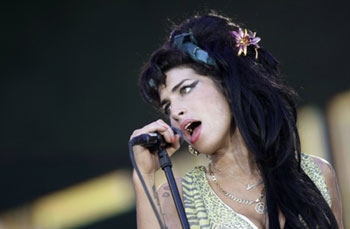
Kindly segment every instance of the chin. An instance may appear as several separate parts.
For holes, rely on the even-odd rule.
[[[210,142],[203,139],[200,139],[194,146],[195,149],[199,152],[203,154],[210,155],[210,154],[214,153],[215,149],[215,144]]]
[[[208,135],[203,134],[199,140],[193,145],[195,149],[199,151],[201,153],[208,155],[210,155],[216,152],[221,148],[227,146],[227,141],[231,141],[227,138],[227,135],[223,133],[212,132],[210,133],[212,134]],[[215,138],[211,137],[214,136],[215,136]]]

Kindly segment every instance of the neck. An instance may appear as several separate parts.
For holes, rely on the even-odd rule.
[[[241,177],[247,179],[252,179],[260,177],[257,165],[256,165],[254,157],[249,151],[244,142],[238,129],[230,136],[230,138],[226,142],[226,144],[213,154],[210,157],[212,165],[212,168],[216,175],[226,177]]]

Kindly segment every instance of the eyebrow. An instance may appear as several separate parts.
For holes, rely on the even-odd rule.
[[[186,81],[190,80],[192,79],[185,79],[181,81],[179,83],[173,87],[171,91],[174,92]]]
[[[177,84],[171,89],[171,92],[175,92],[183,83],[189,80],[193,80],[191,79],[184,79]],[[164,99],[165,100],[161,101],[161,105],[159,106],[164,107],[162,106],[170,100]]]

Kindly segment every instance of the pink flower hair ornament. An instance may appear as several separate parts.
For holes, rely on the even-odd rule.
[[[247,53],[247,47],[251,45],[254,46],[255,46],[255,50],[256,54],[255,57],[257,60],[258,56],[258,48],[260,48],[258,44],[257,44],[261,39],[260,37],[256,37],[256,32],[254,32],[254,33],[250,31],[248,33],[247,29],[244,29],[244,32],[240,27],[238,31],[239,32],[233,31],[232,32],[236,40],[236,46],[238,49],[238,56],[239,56],[243,53],[245,57]]]

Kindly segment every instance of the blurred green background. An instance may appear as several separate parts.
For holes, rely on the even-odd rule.
[[[39,200],[113,172],[126,174],[130,178],[131,166],[128,154],[127,142],[132,131],[157,118],[157,114],[140,99],[137,86],[137,77],[140,69],[152,52],[168,37],[171,23],[178,23],[197,12],[213,9],[244,24],[262,38],[261,45],[268,49],[281,62],[281,69],[287,80],[301,95],[300,107],[310,107],[315,110],[321,121],[315,126],[321,126],[324,155],[336,167],[337,173],[344,174],[349,169],[335,163],[334,145],[338,145],[337,140],[332,141],[330,109],[333,100],[345,93],[343,109],[337,113],[349,114],[350,101],[347,94],[350,88],[349,63],[349,13],[345,3],[334,1],[191,1],[120,1],[9,1],[0,5],[1,44],[0,87],[0,228],[136,228],[136,220],[133,196],[120,210],[112,208],[104,214],[106,203],[97,208],[78,222],[65,224],[56,219],[42,226],[40,211],[35,207]],[[337,160],[349,162],[349,148],[346,142]],[[67,213],[79,215],[80,209],[65,208]],[[341,187],[345,195],[349,196],[349,182]],[[128,192],[119,193],[119,187],[115,198],[124,198]],[[348,125],[347,114],[340,126]],[[130,184],[126,184],[129,195],[132,191]],[[348,126],[343,135],[347,137],[350,130]],[[108,182],[120,182],[112,177]],[[87,202],[84,198],[77,206]]]

